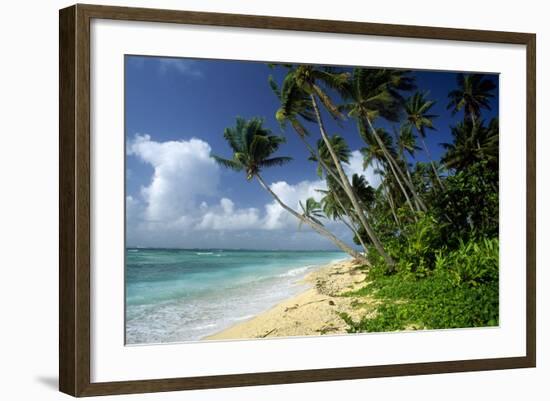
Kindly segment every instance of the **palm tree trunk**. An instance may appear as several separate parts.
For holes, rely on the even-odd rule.
[[[285,204],[271,189],[264,181],[262,177],[256,173],[256,177],[263,188],[268,191],[280,206],[285,210],[304,223],[308,225],[317,232],[330,240],[339,248],[354,258],[368,264],[368,262],[365,257],[344,243],[322,226],[303,216]]]
[[[359,234],[359,233],[353,224],[353,218],[351,215],[347,214],[347,216],[350,220],[350,222],[346,221],[342,215],[341,219],[343,223],[351,230],[358,239],[362,246],[365,252],[365,254],[368,254],[368,248],[364,242]],[[335,191],[333,191],[333,195],[338,204],[346,213],[350,213],[347,210],[344,206],[339,197]]]
[[[394,219],[398,227],[400,226],[400,223],[395,211],[395,206],[388,187],[386,185],[384,179],[381,178],[381,184],[389,205],[390,205],[391,212]]]
[[[328,166],[320,156],[318,152],[309,144],[305,138],[304,132],[298,127],[293,125],[293,126],[299,137],[302,142],[312,156],[316,158],[321,165],[324,171],[331,176],[340,187],[345,190],[344,186],[341,181],[339,176]],[[342,220],[344,223],[354,234],[358,239],[367,255],[368,249],[361,237],[355,228],[352,223],[349,223],[343,219]],[[345,212],[347,216],[349,216],[351,222],[352,220],[351,213],[342,203],[339,198],[335,192],[334,196],[340,206]]]
[[[357,230],[353,225],[352,223],[347,221],[342,217],[341,220],[354,234],[358,239],[366,253],[368,249],[366,246],[366,245],[359,234]]]
[[[391,272],[394,270],[395,263],[391,257],[386,253],[383,247],[366,218],[352,189],[347,177],[344,172],[339,159],[336,155],[324,128],[324,126],[318,106],[315,96],[316,95],[310,94],[310,96],[314,110],[319,126],[322,137],[332,158],[343,185],[343,187],[351,202],[361,222],[378,253],[383,257]]]
[[[340,185],[340,187],[344,188],[344,186],[337,173],[334,172],[324,161],[320,156],[318,152],[307,142],[303,136],[298,133],[299,136],[302,141],[312,156],[314,156],[321,165],[326,172]]]
[[[391,161],[387,161],[393,174],[398,184],[406,199],[406,201],[413,214],[415,220],[416,222],[415,210],[411,202],[407,192],[404,187],[393,165],[392,165]]]
[[[405,163],[405,171],[408,179],[412,186],[413,185],[414,185],[411,174],[408,167],[406,163],[408,162],[404,161]],[[420,204],[419,206],[417,199],[413,197],[415,204],[419,211],[420,209],[421,211]],[[402,154],[402,158],[403,160],[403,156]]]
[[[395,205],[392,198],[383,176],[380,174],[378,174],[381,180],[382,190],[383,188],[383,193],[385,193],[388,203],[390,206],[391,212],[395,221],[398,227],[399,226],[400,226],[399,220],[397,217],[395,210]],[[378,171],[382,171],[381,169],[381,165],[380,161],[376,160]]]
[[[443,190],[444,188],[434,163],[431,157],[430,153],[424,140],[423,135],[419,135],[425,152],[429,160],[436,179],[441,189]]]
[[[398,145],[400,159],[403,163],[405,172],[407,177],[405,178],[414,186],[410,172],[407,160],[405,158],[403,147],[400,145]],[[415,203],[416,208],[420,211],[421,209],[419,204],[416,198],[413,195],[413,199]],[[394,136],[396,143],[397,145],[399,141],[399,139],[398,135],[395,129],[394,130]]]
[[[387,200],[390,206],[390,209],[395,222],[398,227],[400,227],[400,223],[395,210],[395,203],[394,205],[393,199],[390,192],[386,189],[385,188]]]
[[[308,150],[313,157],[320,163],[324,171],[333,178],[340,188],[346,191],[345,187],[337,173],[329,166],[328,166],[320,156],[318,152],[308,143],[303,132],[295,126],[294,128],[302,142]],[[350,212],[341,202],[337,196],[338,203],[346,213],[346,215],[351,216]],[[368,250],[361,240],[366,253]],[[350,216],[351,221],[352,220]]]
[[[369,128],[376,140],[379,145],[383,151],[390,165],[395,165],[396,169],[400,176],[406,184],[423,211],[426,213],[427,209],[421,198],[418,195],[412,183],[408,182],[394,159],[388,151],[385,145],[379,136],[372,124],[369,117],[364,117],[368,124]]]

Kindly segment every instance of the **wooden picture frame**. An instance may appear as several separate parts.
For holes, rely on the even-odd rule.
[[[93,396],[98,395],[166,391],[352,379],[534,367],[536,362],[536,338],[535,205],[535,178],[536,62],[535,58],[536,40],[535,34],[381,24],[260,16],[85,5],[77,5],[60,10],[59,18],[60,36],[60,85],[59,122],[60,126],[59,205],[59,278],[59,391],[75,396]],[[91,353],[90,314],[90,105],[90,23],[93,18],[101,19],[233,27],[399,37],[410,38],[526,45],[527,99],[526,139],[527,143],[527,194],[526,259],[525,263],[526,285],[526,356],[514,357],[389,365],[272,372],[111,382],[90,382]]]

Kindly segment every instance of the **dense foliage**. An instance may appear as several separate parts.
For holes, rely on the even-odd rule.
[[[434,329],[487,326],[498,325],[498,239],[485,239],[461,244],[458,249],[451,251],[440,251],[436,254],[433,268],[427,271],[420,277],[416,272],[410,272],[406,263],[405,268],[394,275],[389,276],[377,266],[369,272],[370,283],[360,290],[346,295],[351,296],[370,296],[384,301],[377,309],[374,317],[365,318],[355,322],[346,315],[342,316],[350,326],[349,332],[382,331],[429,328]]]

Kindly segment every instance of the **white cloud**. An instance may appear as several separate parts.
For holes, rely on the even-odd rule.
[[[273,192],[280,198],[282,202],[300,213],[301,211],[299,204],[300,201],[304,202],[307,198],[312,197],[317,200],[321,199],[323,195],[316,190],[321,189],[326,189],[326,184],[323,180],[309,181],[306,180],[294,185],[289,184],[285,181],[279,181],[269,185]],[[270,230],[286,228],[293,226],[296,227],[298,223],[297,219],[285,210],[274,200],[265,206],[266,215],[264,221],[264,228]]]
[[[195,227],[200,230],[226,230],[233,231],[249,229],[261,229],[260,215],[259,210],[255,208],[239,209],[235,209],[233,201],[227,198],[222,198],[218,206],[210,211],[206,203],[201,204],[201,208],[204,213],[200,221]]]
[[[201,78],[203,75],[201,71],[195,68],[195,61],[186,59],[176,58],[159,58],[159,70],[161,74],[164,74],[171,70],[175,71],[182,75],[194,78]]]
[[[216,194],[219,178],[218,166],[210,156],[211,149],[208,143],[196,138],[188,140],[160,142],[153,141],[149,135],[136,135],[128,147],[128,153],[151,165],[154,169],[153,177],[149,185],[142,188],[142,195],[146,203],[145,218],[151,221],[164,221],[177,218],[190,213],[196,208],[196,202],[199,197]]]
[[[132,246],[219,247],[237,248],[246,247],[269,249],[309,249],[332,248],[329,242],[306,226],[298,230],[298,220],[270,198],[267,203],[253,207],[242,208],[233,200],[223,194],[223,188],[219,185],[221,170],[210,156],[211,148],[207,142],[195,138],[188,140],[157,142],[148,135],[137,135],[127,144],[128,153],[154,168],[151,178],[138,195],[128,196],[126,200],[128,244]],[[319,201],[323,195],[317,189],[327,189],[324,180],[306,180],[295,184],[284,181],[271,182],[270,187],[283,202],[300,213],[299,202],[311,197]],[[352,154],[351,164],[345,167],[348,174],[363,173],[359,151]],[[339,223],[325,221],[331,230],[350,241],[350,236]],[[258,184],[257,191],[264,191]]]

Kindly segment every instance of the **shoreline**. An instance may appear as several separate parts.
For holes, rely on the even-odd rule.
[[[298,282],[309,287],[303,291],[280,302],[269,309],[249,319],[235,324],[214,334],[202,338],[201,340],[227,340],[316,335],[333,334],[345,334],[348,326],[340,317],[340,313],[345,313],[354,318],[365,315],[365,308],[357,308],[359,300],[355,297],[342,297],[343,293],[356,290],[364,286],[366,275],[365,270],[360,269],[361,265],[349,259],[322,266],[309,273]],[[373,299],[361,298],[361,304],[375,303]]]

